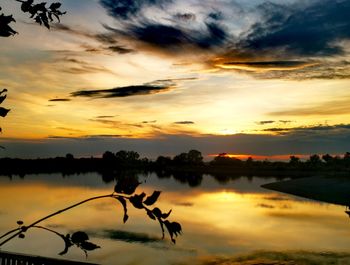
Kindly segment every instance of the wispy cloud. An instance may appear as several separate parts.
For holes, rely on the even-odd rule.
[[[346,97],[342,99],[334,99],[334,100],[306,107],[294,108],[285,110],[277,111],[269,113],[269,115],[274,116],[315,116],[330,115],[334,115],[349,114],[350,112],[350,107],[349,102],[350,98]]]
[[[346,133],[350,133],[350,124],[324,125],[321,124],[317,125],[306,126],[288,127],[274,127],[263,129],[262,131],[266,132],[279,134],[282,135],[287,135],[289,134],[309,136],[317,134],[320,135],[325,135],[330,136],[335,133],[336,134],[341,133],[339,132]]]
[[[265,121],[261,121],[255,122],[259,125],[263,125],[275,123],[277,121],[271,120],[263,120]]]
[[[66,102],[71,101],[71,99],[65,98],[55,98],[53,99],[48,100],[51,102]]]
[[[178,122],[174,122],[173,124],[182,125],[192,125],[196,123],[192,121],[176,121]]]

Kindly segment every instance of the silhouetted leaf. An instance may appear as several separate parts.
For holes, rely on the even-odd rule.
[[[129,198],[129,200],[135,208],[139,209],[143,209],[144,208],[143,203],[142,204],[144,197],[147,195],[144,193],[142,193],[138,195],[137,194]]]
[[[157,218],[161,218],[162,214],[162,213],[160,209],[156,207],[156,208],[153,209],[152,212]]]
[[[20,233],[18,237],[21,239],[24,239],[25,237],[25,235],[21,233],[21,235]]]
[[[88,235],[85,232],[79,231],[77,232],[76,232],[72,235],[71,240],[74,244],[79,244],[85,241],[89,240],[89,239]]]
[[[168,231],[171,238],[171,240],[175,245],[176,241],[174,238],[174,235],[177,236],[180,234],[181,234],[182,230],[181,225],[179,223],[175,222],[164,221],[164,223]]]
[[[147,214],[151,219],[156,220],[156,218],[152,212],[153,211],[151,211],[147,209],[146,208]]]
[[[33,0],[27,0],[27,1],[22,3],[21,8],[22,11],[25,12],[25,13],[30,11],[32,3],[33,3]]]
[[[7,92],[8,91],[5,87],[1,92],[0,90],[0,95],[2,95],[2,94]]]
[[[171,209],[169,212],[161,215],[162,218],[164,219],[168,218],[172,211]]]
[[[0,104],[6,99],[7,95],[3,96],[0,96]]]
[[[71,246],[73,246],[73,245],[70,239],[70,235],[68,233],[66,236],[62,236],[60,237],[64,240],[65,244],[65,247],[63,251],[58,254],[60,255],[65,255],[68,251]]]
[[[135,177],[130,177],[126,178],[122,178],[117,180],[117,184],[115,186],[114,190],[116,193],[120,193],[129,195],[133,194],[140,183]]]
[[[49,9],[54,10],[56,10],[60,8],[61,7],[61,3],[57,2],[53,3],[52,3],[49,8]]]
[[[0,107],[0,115],[1,117],[5,117],[8,113],[10,110],[11,109],[7,109]]]
[[[122,197],[117,197],[117,200],[122,204],[124,212],[123,222],[126,223],[126,220],[127,222],[129,216],[127,214],[127,204],[126,200]]]
[[[17,222],[18,225],[23,225],[23,221],[20,220],[18,221]]]
[[[148,205],[149,206],[153,205],[157,200],[159,197],[161,193],[161,191],[154,191],[152,195],[146,198],[146,201],[145,199],[144,204]]]
[[[81,243],[80,246],[83,250],[92,251],[98,248],[99,248],[101,247],[91,242],[85,241]]]
[[[42,22],[40,16],[39,15],[35,17],[35,22],[39,24],[40,25],[42,25]]]

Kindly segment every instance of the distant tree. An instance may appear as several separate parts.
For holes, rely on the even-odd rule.
[[[292,155],[293,156],[290,156],[289,164],[293,166],[296,166],[300,164],[300,158]]]
[[[232,165],[230,166],[237,165],[235,166],[243,164],[241,160],[237,158],[231,157],[228,156],[227,153],[221,153],[215,157],[210,163],[210,164],[215,165]]]
[[[315,154],[313,155],[311,155],[308,160],[307,162],[310,166],[311,164],[311,167],[316,167],[316,168],[321,166],[322,165],[322,161],[319,155]]]
[[[65,158],[68,160],[74,160],[74,156],[70,153],[69,153],[67,154],[66,154]]]
[[[102,158],[104,161],[109,162],[115,161],[115,156],[112,152],[108,151],[107,151],[103,153]]]
[[[188,154],[186,153],[182,153],[180,154],[175,156],[173,159],[174,164],[181,165],[188,164]]]
[[[330,164],[334,161],[334,159],[331,155],[327,154],[325,155],[323,155],[322,158],[326,163],[327,164],[329,165]]]
[[[159,155],[155,162],[157,166],[163,167],[165,166],[169,166],[171,163],[172,162],[170,157],[160,156]]]
[[[343,161],[345,165],[346,166],[350,166],[350,152],[346,152],[343,157]]]
[[[203,164],[203,157],[200,151],[196,150],[190,150],[187,155],[188,163],[194,165],[198,165]]]

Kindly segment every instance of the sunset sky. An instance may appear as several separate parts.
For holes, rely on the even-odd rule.
[[[50,31],[33,23],[29,16],[20,11],[20,4],[13,0],[2,0],[0,13],[13,14],[17,21],[11,25],[20,35],[0,39],[0,88],[8,88],[8,98],[2,105],[12,110],[7,117],[1,120],[2,133],[0,143],[7,148],[0,151],[0,157],[46,157],[72,153],[76,156],[101,155],[106,149],[114,152],[121,149],[134,150],[145,156],[172,155],[195,148],[208,155],[224,152],[232,154],[283,157],[293,154],[306,155],[317,153],[342,154],[350,150],[350,0],[142,0],[63,0],[61,9],[67,11],[59,24],[54,24]]]

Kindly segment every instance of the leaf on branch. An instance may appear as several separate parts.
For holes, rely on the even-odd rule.
[[[153,209],[152,212],[158,219],[160,219],[162,215],[162,213],[160,209],[156,207],[156,208]]]
[[[168,218],[172,211],[171,209],[168,213],[164,213],[161,215],[162,219],[164,219]]]
[[[19,220],[18,222],[17,220],[17,224],[21,226],[22,225],[24,224],[23,221]]]
[[[6,99],[7,95],[3,96],[0,96],[0,104]]]
[[[147,214],[152,220],[156,220],[156,218],[152,212],[153,211],[151,211],[147,209],[146,210]]]
[[[21,239],[24,239],[25,237],[26,236],[22,233],[17,236]]]
[[[122,204],[124,212],[123,222],[126,223],[127,219],[128,221],[129,216],[127,214],[127,204],[126,200],[122,197],[117,197],[117,200]]]
[[[2,95],[2,94],[7,92],[8,91],[5,87],[1,92],[0,90],[0,95]]]
[[[114,191],[117,193],[125,194],[130,195],[134,193],[137,187],[141,184],[137,179],[136,177],[130,177],[126,178],[122,178],[117,180],[117,184],[115,186]]]
[[[0,107],[0,115],[1,117],[5,117],[8,113],[10,110],[11,109],[7,109]]]
[[[138,195],[137,194],[129,198],[129,200],[135,208],[139,209],[143,209],[144,208],[143,204],[143,200],[146,195],[145,193],[142,193]]]
[[[26,12],[30,12],[31,6],[33,4],[33,0],[29,0],[22,2],[21,9],[22,11],[26,13]]]
[[[175,245],[176,241],[174,237],[175,236],[181,235],[182,229],[180,224],[176,222],[163,221],[168,231],[171,238],[171,240]]]
[[[146,198],[146,201],[145,199],[144,204],[148,205],[149,206],[153,205],[157,200],[159,197],[161,193],[161,191],[154,191],[152,195]]]
[[[81,243],[80,246],[83,250],[90,251],[92,251],[101,247],[91,242],[85,241]]]
[[[61,255],[66,255],[64,254],[68,253],[69,248],[74,245],[72,243],[70,237],[70,236],[68,233],[66,236],[64,236],[62,235],[61,237],[65,243],[65,247],[63,251],[58,254]]]
[[[76,232],[72,235],[71,240],[74,244],[79,244],[85,241],[89,240],[89,239],[88,235],[85,232],[79,231],[77,232]]]

